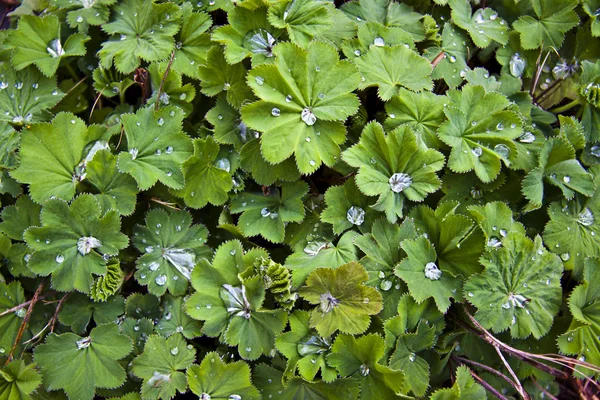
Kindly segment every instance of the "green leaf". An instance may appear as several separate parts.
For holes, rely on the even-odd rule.
[[[0,167],[8,169],[13,169],[18,166],[19,160],[17,153],[20,146],[20,135],[16,132],[12,126],[4,122],[0,122]]]
[[[532,334],[537,340],[548,332],[559,309],[562,300],[560,283],[563,267],[559,257],[548,252],[543,246],[541,238],[537,236],[534,242],[521,233],[511,233],[503,239],[501,247],[487,251],[480,260],[486,269],[480,274],[471,275],[464,286],[465,298],[478,309],[475,317],[484,327],[496,332],[501,332],[510,328],[511,337],[525,338]]]
[[[443,110],[444,105],[447,100],[444,96],[439,96],[429,92],[414,93],[401,87],[398,95],[393,97],[384,105],[389,116],[385,121],[384,127],[388,130],[392,130],[403,125],[409,126],[429,148],[440,149],[443,145],[441,141],[437,138],[436,132],[441,124],[446,120]]]
[[[450,298],[454,298],[458,301],[462,301],[462,297],[460,293],[462,286],[462,279],[442,270],[438,266],[437,257],[435,249],[426,237],[420,237],[414,240],[406,240],[401,243],[402,248],[408,256],[396,267],[395,274],[407,283],[411,296],[415,299],[417,303],[421,303],[428,298],[433,297],[438,308],[441,312],[445,313],[450,305]]]
[[[414,43],[412,35],[401,28],[397,27],[388,27],[376,22],[368,22],[365,24],[361,24],[358,28],[357,38],[345,41],[342,45],[342,49],[345,55],[350,59],[355,59],[368,52],[372,46],[384,46],[409,45],[410,48],[414,48]]]
[[[176,211],[170,214],[160,209],[153,209],[145,216],[146,226],[136,225],[134,229],[132,243],[143,255],[137,259],[135,278],[140,284],[147,285],[149,292],[161,297],[167,290],[172,294],[177,296],[185,294],[194,267],[200,258],[208,255],[210,250],[205,247],[209,231],[201,224],[192,225],[192,217],[187,211]]]
[[[218,159],[220,147],[211,136],[204,139],[193,139],[193,155],[182,163],[183,176],[185,180],[185,184],[184,188],[174,192],[177,196],[182,197],[187,205],[192,208],[198,209],[203,207],[208,203],[216,205],[220,205],[224,203],[229,199],[228,193],[233,187],[232,178],[230,172],[230,161],[226,158],[222,158]]]
[[[241,167],[252,175],[252,177],[258,184],[267,186],[272,184],[279,180],[287,182],[296,181],[300,178],[300,173],[296,164],[292,158],[286,160],[279,164],[272,165],[265,161],[260,150],[260,139],[253,139],[242,147],[240,154],[240,161]],[[244,132],[246,128],[244,124]]]
[[[193,365],[187,369],[187,377],[191,391],[202,398],[221,399],[239,398],[251,400],[258,400],[262,398],[260,393],[252,384],[250,376],[250,368],[245,362],[239,361],[228,363],[223,362],[220,356],[215,352],[209,352],[204,358],[200,365]]]
[[[110,22],[102,26],[103,31],[112,36],[110,40],[102,43],[102,47],[98,54],[103,68],[109,68],[114,63],[117,69],[126,74],[131,72],[140,64],[140,60],[151,62],[160,61],[166,59],[174,48],[175,43],[173,37],[179,30],[182,11],[177,5],[170,3],[155,4],[155,0],[126,0],[118,3],[114,8],[113,15]]]
[[[441,140],[452,148],[448,161],[450,169],[455,172],[462,173],[474,170],[478,177],[485,183],[493,181],[499,174],[502,160],[508,166],[514,159],[517,151],[513,140],[523,134],[522,121],[520,116],[513,111],[507,110],[509,102],[506,97],[498,93],[487,93],[483,87],[467,85],[460,91],[452,90],[447,94],[452,103],[443,110],[449,120],[439,127],[438,135]]]
[[[330,353],[331,343],[330,339],[319,336],[317,332],[310,328],[310,315],[307,311],[295,310],[290,316],[289,320],[290,324],[290,331],[279,335],[276,339],[276,347],[288,360],[286,370],[286,377],[293,377],[297,369],[302,378],[312,382],[320,369],[323,381],[329,382],[334,381],[337,377],[337,371],[326,363],[326,356]]]
[[[252,93],[245,80],[247,69],[241,64],[230,65],[225,58],[221,46],[215,46],[208,52],[206,63],[198,68],[198,74],[202,93],[208,96],[215,96],[222,92],[226,92],[226,98],[229,104],[236,108],[240,108],[243,102],[252,99]]]
[[[222,26],[216,29],[211,36],[212,40],[225,46],[224,55],[228,63],[235,64],[251,56],[252,65],[257,65],[263,62],[271,62],[273,55],[273,48],[279,40],[284,30],[275,28],[270,24],[267,18],[267,8],[261,7],[252,10],[240,7],[237,7],[228,13],[228,19],[229,25]]]
[[[354,243],[365,255],[360,261],[367,271],[369,275],[368,285],[378,288],[383,298],[383,310],[379,315],[383,320],[396,315],[399,301],[406,289],[399,278],[394,273],[395,266],[405,257],[405,253],[400,247],[400,243],[407,239],[414,239],[417,235],[413,222],[407,218],[401,225],[391,224],[384,219],[379,219],[374,222],[371,232],[355,238]]]
[[[355,226],[362,232],[368,232],[377,215],[376,211],[368,207],[370,199],[362,194],[356,186],[354,180],[349,179],[343,185],[337,186],[332,186],[325,192],[325,201],[327,206],[321,214],[321,221],[333,224],[333,233],[339,234]]]
[[[293,378],[288,381],[284,388],[282,381],[283,373],[265,364],[260,364],[253,370],[253,379],[256,385],[260,390],[264,398],[300,399],[305,400],[344,400],[357,398],[359,394],[359,383],[354,379],[338,379],[331,383],[328,383],[320,381],[311,383],[299,378]]]
[[[111,259],[107,264],[107,270],[106,274],[97,277],[92,286],[90,296],[93,300],[102,302],[107,301],[110,296],[112,296],[120,290],[124,282],[125,274],[121,268],[119,259]]]
[[[484,48],[494,42],[504,45],[508,43],[508,27],[506,23],[503,19],[498,17],[498,13],[494,10],[490,8],[481,8],[472,13],[471,5],[468,2],[460,0],[449,0],[448,2],[452,10],[451,15],[454,23],[458,26],[468,31],[474,43],[477,47]]]
[[[299,249],[286,259],[286,266],[292,270],[293,278],[293,287],[297,288],[303,284],[310,273],[317,268],[325,265],[331,268],[336,268],[349,262],[358,260],[357,250],[353,243],[354,238],[359,235],[353,231],[348,231],[342,235],[335,245],[326,239],[316,235],[311,235],[304,247]],[[316,224],[310,224],[311,228]],[[310,231],[314,233],[314,228]]]
[[[71,10],[67,14],[66,20],[72,28],[78,27],[82,31],[87,28],[88,25],[96,26],[101,25],[107,22],[109,17],[109,6],[113,5],[117,0],[96,0],[90,3],[86,3],[85,1],[78,1],[74,2],[69,0],[51,0],[51,4],[63,9]]]
[[[29,268],[35,273],[42,276],[52,275],[52,287],[60,291],[69,291],[76,290],[87,294],[93,282],[93,275],[103,275],[106,271],[107,256],[116,254],[128,245],[128,238],[120,232],[120,218],[116,212],[110,211],[102,217],[100,206],[94,197],[88,194],[81,194],[69,205],[64,201],[57,199],[48,200],[42,209],[41,215],[42,227],[32,227],[26,230],[24,237],[28,245],[35,250],[28,264]]]
[[[433,83],[430,76],[432,71],[432,67],[428,60],[420,56],[412,50],[402,45],[390,47],[384,47],[374,46],[364,55],[356,59],[355,62],[363,79],[359,87],[361,89],[373,86],[378,86],[378,94],[380,98],[386,101],[391,99],[393,95],[398,95],[402,86],[413,91],[431,90]]]
[[[184,297],[174,297],[168,294],[163,296],[163,301],[162,306],[164,309],[164,313],[162,318],[157,325],[157,329],[161,336],[168,337],[176,333],[181,333],[186,339],[192,339],[200,336],[201,324],[188,316],[184,311]]]
[[[585,361],[594,365],[598,365],[600,361],[600,289],[599,285],[600,281],[600,263],[598,259],[589,257],[586,261],[582,272],[583,278],[583,282],[574,289],[569,299],[569,308],[573,317],[569,330],[558,338],[558,345],[562,353],[578,356],[580,361]],[[577,369],[589,375],[591,371],[578,367]]]
[[[186,301],[186,311],[192,318],[203,321],[202,333],[213,338],[221,335],[221,340],[231,346],[238,346],[238,352],[242,358],[252,360],[269,353],[274,346],[275,335],[284,329],[287,317],[284,309],[271,310],[263,308],[265,297],[265,288],[261,276],[255,276],[241,282],[237,274],[255,263],[255,256],[250,252],[244,256],[241,244],[235,240],[223,243],[217,250],[212,265],[203,260],[196,266],[192,274],[192,285],[197,291]]]
[[[0,230],[10,238],[16,240],[23,240],[23,234],[28,227],[40,225],[40,216],[41,206],[40,206],[32,201],[29,196],[25,195],[19,197],[14,205],[4,207],[2,210],[2,221],[0,224]]]
[[[431,76],[433,80],[442,79],[447,83],[450,88],[454,88],[463,83],[463,76],[465,72],[469,70],[467,63],[469,56],[469,49],[467,45],[468,36],[464,32],[458,29],[452,23],[445,23],[442,34],[442,42],[440,46],[436,46],[430,47],[425,50],[424,57],[431,62],[443,52],[444,56],[434,68]]]
[[[31,197],[36,202],[41,203],[53,197],[65,200],[71,200],[75,194],[77,184],[85,178],[85,165],[80,163],[87,157],[85,150],[87,145],[99,139],[106,132],[103,127],[96,125],[86,126],[82,120],[70,113],[59,113],[51,123],[35,124],[24,130],[21,135],[20,166],[11,172],[11,176],[20,182],[29,184]]]
[[[404,198],[419,202],[423,201],[427,195],[438,190],[442,183],[435,173],[442,169],[445,160],[443,155],[437,151],[426,147],[423,142],[418,140],[414,132],[408,126],[401,126],[385,135],[382,125],[372,121],[363,130],[359,143],[347,150],[343,154],[343,160],[350,165],[359,169],[356,181],[358,187],[366,196],[379,196],[378,200],[372,207],[378,211],[384,211],[389,222],[395,223],[398,218],[403,216]]]
[[[0,87],[5,88],[0,91],[0,106],[4,112],[0,114],[0,121],[8,122],[14,125],[20,125],[43,121],[51,119],[52,115],[48,110],[58,103],[63,98],[64,93],[57,88],[55,78],[48,78],[39,73],[37,69],[29,67],[16,72],[7,62],[0,66]]]
[[[198,78],[198,66],[202,64],[206,61],[208,52],[212,45],[210,41],[210,35],[206,32],[211,26],[213,21],[209,15],[203,12],[194,12],[191,3],[187,2],[182,4],[182,22],[181,29],[175,38],[175,54],[173,60],[172,69],[183,75],[195,78]]]
[[[335,269],[319,268],[310,274],[306,281],[306,285],[300,288],[299,294],[311,304],[318,305],[311,311],[310,326],[315,328],[321,337],[328,337],[337,331],[350,334],[359,334],[365,332],[370,323],[370,316],[379,313],[382,308],[382,297],[376,289],[364,285],[363,282],[369,278],[365,269],[357,262],[351,262]]]
[[[21,70],[33,63],[45,76],[50,77],[56,73],[61,59],[76,56],[84,56],[86,52],[85,44],[90,38],[80,32],[69,37],[62,44],[60,34],[61,29],[59,19],[56,15],[48,15],[41,17],[30,15],[23,15],[19,20],[17,29],[12,31],[6,42],[6,46],[13,49],[11,63],[17,70]]]
[[[583,168],[575,156],[575,150],[566,139],[559,137],[555,137],[545,142],[539,157],[539,166],[533,170],[529,172],[522,182],[522,191],[524,195],[530,202],[530,208],[538,208],[542,204],[544,193],[544,181],[549,183],[557,187],[561,190],[564,197],[569,200],[573,198],[576,193],[580,193],[586,196],[590,196],[594,193],[595,185],[593,176]]]
[[[437,251],[437,260],[442,271],[446,271],[455,276],[460,274],[466,277],[482,270],[478,260],[484,248],[484,242],[483,237],[470,218],[456,213],[458,202],[444,202],[439,204],[435,211],[425,206],[419,206],[411,210],[410,216],[414,223],[416,232],[427,238]]]
[[[94,69],[93,74],[94,83],[93,85],[95,90],[108,98],[116,96],[120,94],[123,95],[135,82],[127,75],[121,73],[112,68],[108,68],[106,69],[99,65],[98,68]]]
[[[486,396],[486,391],[482,386],[475,382],[474,378],[471,376],[471,372],[469,368],[465,366],[461,366],[457,368],[456,375],[456,379],[454,384],[451,388],[445,389],[440,389],[433,393],[430,400],[475,400],[487,397]]]
[[[513,25],[514,29],[520,34],[522,47],[525,49],[531,49],[552,47],[559,49],[563,42],[566,33],[574,27],[578,25],[579,21],[577,14],[574,10],[578,4],[578,0],[537,0],[532,3],[536,17],[525,15],[520,17]]]
[[[90,322],[93,316],[95,324],[100,325],[110,323],[114,321],[125,312],[124,306],[125,302],[122,296],[113,296],[108,302],[95,302],[81,294],[75,293],[70,295],[58,314],[59,322],[62,324],[70,327],[74,333],[81,334],[85,333]]]
[[[122,215],[131,215],[135,209],[138,191],[136,181],[127,174],[121,173],[117,168],[117,157],[108,150],[103,149],[96,152],[86,166],[86,179],[97,190],[95,197],[100,204],[103,214],[113,209]],[[99,141],[95,143],[103,143]]]
[[[149,106],[156,106],[156,102],[163,106],[172,105],[183,109],[187,115],[193,110],[193,106],[190,104],[194,99],[196,95],[196,88],[190,83],[183,84],[181,74],[175,70],[171,70],[167,73],[168,63],[154,63],[147,68],[150,76],[150,84],[153,89],[152,96],[145,102]],[[159,88],[162,90],[158,93]]]
[[[423,396],[426,392],[429,385],[429,365],[426,360],[415,354],[421,351],[429,349],[435,344],[436,338],[436,330],[434,326],[430,327],[426,322],[420,322],[415,333],[405,333],[400,335],[397,340],[395,350],[391,356],[389,362],[390,367],[394,370],[401,370],[405,375],[406,387],[412,391],[416,396]]]
[[[468,211],[476,220],[480,228],[486,237],[488,247],[498,247],[502,245],[501,239],[505,237],[512,232],[525,234],[525,230],[522,224],[514,220],[512,210],[504,203],[498,201],[488,203],[483,206],[469,206]]]
[[[187,343],[181,335],[175,334],[166,339],[156,335],[151,335],[148,339],[143,352],[132,361],[132,371],[135,376],[143,379],[141,393],[143,400],[170,399],[176,395],[176,391],[183,394],[187,388],[187,380],[183,370],[187,369],[195,361],[196,349],[187,347]]]
[[[425,39],[425,30],[422,21],[422,15],[413,11],[413,8],[408,5],[387,0],[376,0],[372,1],[366,0],[361,1],[352,1],[344,4],[341,9],[349,15],[351,19],[356,21],[360,24],[372,21],[390,27],[399,27],[410,33],[415,41],[421,41]]]
[[[27,267],[27,260],[31,257],[29,248],[24,243],[12,243],[10,239],[4,235],[0,233],[0,257],[3,261],[3,265],[5,268],[12,276],[17,277],[24,276],[22,277],[32,278],[35,276]]]
[[[324,33],[333,26],[333,17],[324,3],[307,0],[287,0],[275,4],[269,8],[268,21],[276,28],[286,29],[289,36],[293,43],[306,48],[314,37]]]
[[[116,324],[99,325],[92,330],[89,336],[83,338],[72,333],[67,333],[60,335],[50,334],[44,344],[38,345],[35,349],[35,360],[42,372],[45,387],[51,391],[61,389],[71,398],[90,400],[94,397],[95,388],[117,388],[126,381],[126,372],[117,361],[127,356],[132,350],[131,340],[127,336],[120,334]]]
[[[34,369],[34,364],[27,365],[23,360],[16,360],[4,366],[4,367],[0,372],[0,398],[8,400],[22,400],[30,399],[29,394],[35,391],[38,386],[42,383],[41,377],[38,372]]]
[[[252,69],[248,75],[248,83],[255,93],[261,100],[242,107],[242,119],[249,128],[262,132],[261,143],[261,150],[265,160],[271,164],[279,164],[295,153],[296,162],[301,173],[308,174],[318,169],[322,162],[331,167],[338,161],[340,149],[339,145],[345,141],[345,129],[342,122],[357,111],[359,103],[356,95],[352,93],[359,85],[360,76],[355,66],[347,61],[341,61],[334,47],[321,42],[312,42],[306,50],[290,43],[280,43],[272,50],[276,57],[274,64],[262,64]]]
[[[139,190],[147,190],[158,181],[171,188],[178,189],[183,187],[184,179],[180,164],[192,154],[192,142],[186,134],[182,132],[181,126],[184,115],[181,109],[174,107],[165,107],[156,111],[150,108],[141,108],[134,114],[126,114],[121,116],[125,133],[127,140],[128,152],[121,152],[118,157],[117,165],[120,171],[132,175],[138,184]]]
[[[328,357],[328,362],[337,369],[342,376],[350,376],[358,378],[361,383],[361,394],[360,399],[364,400],[371,399],[395,399],[397,395],[404,394],[404,375],[402,371],[394,370],[378,362],[384,356],[384,341],[379,335],[370,334],[357,338],[342,333],[336,339],[332,348],[332,352]]]
[[[9,354],[13,346],[14,341],[23,319],[28,308],[22,308],[12,313],[6,314],[0,317],[0,328],[3,333],[0,337],[0,355]],[[19,281],[14,281],[7,284],[0,281],[0,313],[24,303],[26,300],[22,286]]]
[[[260,235],[271,242],[280,243],[284,240],[285,230],[285,224],[289,222],[301,222],[305,214],[302,199],[308,191],[308,186],[303,180],[292,183],[281,183],[281,190],[274,190],[268,195],[248,193],[244,192],[236,197],[231,204],[231,214],[242,213],[237,224],[245,236],[251,236]]]

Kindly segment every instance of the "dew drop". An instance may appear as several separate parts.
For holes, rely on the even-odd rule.
[[[349,222],[354,225],[360,226],[364,222],[365,212],[361,207],[356,206],[352,206],[348,210],[346,215]]]
[[[271,114],[275,117],[279,117],[281,113],[279,108],[274,108],[271,110]]]
[[[64,257],[63,255],[57,255],[55,259],[58,264],[59,264],[63,263],[65,258]]]
[[[166,275],[160,275],[155,279],[155,283],[160,286],[164,286],[166,284],[167,280],[167,279]]]

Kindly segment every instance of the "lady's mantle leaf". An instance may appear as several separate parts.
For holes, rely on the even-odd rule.
[[[533,8],[537,18],[527,15],[521,16],[518,20],[514,22],[514,29],[520,33],[522,47],[527,50],[542,47],[552,47],[557,49],[561,48],[566,32],[570,30],[579,23],[579,19],[574,9],[580,3],[576,0],[541,0],[532,2]]]
[[[306,51],[291,43],[281,43],[273,49],[276,59],[274,64],[262,64],[252,69],[248,76],[248,83],[261,100],[242,107],[242,119],[250,128],[263,132],[261,140],[261,150],[264,157],[271,164],[280,163],[294,154],[300,172],[307,174],[314,172],[322,162],[329,166],[335,165],[340,151],[339,145],[345,141],[345,128],[341,122],[357,111],[359,103],[357,96],[352,93],[358,86],[360,78],[356,67],[347,61],[340,61],[335,48],[322,42],[312,42]]]
[[[501,159],[508,166],[515,158],[517,150],[513,140],[523,134],[521,117],[513,111],[506,110],[510,101],[500,93],[487,93],[482,86],[474,86],[468,85],[460,91],[452,90],[448,93],[451,103],[444,111],[449,120],[440,126],[438,133],[439,139],[453,148],[449,158],[449,166],[452,171],[462,173],[474,170],[479,178],[485,183],[490,182],[498,176],[501,168]]]
[[[245,256],[241,244],[236,241],[229,241],[220,246],[216,251],[212,266],[205,259],[199,262],[192,274],[192,285],[197,291],[186,302],[187,313],[194,319],[205,321],[201,333],[211,337],[222,335],[221,340],[232,346],[238,346],[238,351],[242,358],[252,360],[269,353],[274,346],[275,335],[283,330],[287,320],[285,311],[264,309],[265,289],[261,276],[257,276],[241,281],[238,274],[254,263],[258,254],[249,251]]]
[[[295,310],[290,316],[290,331],[279,335],[276,339],[276,348],[287,358],[286,377],[294,377],[297,369],[302,378],[312,382],[320,369],[323,381],[330,382],[337,378],[337,371],[329,366],[326,362],[325,358],[329,353],[331,346],[331,340],[320,336],[313,330],[309,326],[310,315],[307,311]]]
[[[392,369],[379,363],[384,354],[384,341],[380,336],[373,334],[363,336],[358,339],[352,336],[342,334],[337,337],[332,349],[332,353],[327,358],[328,362],[338,370],[342,376],[351,376],[359,379],[361,383],[361,400],[377,399],[390,400],[403,393],[404,389],[404,375],[402,371]]]
[[[600,262],[598,258],[588,258],[583,269],[583,283],[576,287],[573,291],[569,299],[569,308],[573,316],[573,320],[567,332],[558,338],[558,344],[561,351],[566,354],[577,355],[580,361],[584,361],[596,365],[600,365]]]
[[[368,52],[371,47],[393,46],[400,45],[409,45],[410,48],[414,48],[414,42],[412,37],[409,33],[398,27],[388,27],[376,22],[369,22],[362,24],[358,27],[358,33],[357,38],[345,41],[342,45],[342,49],[345,55],[350,59],[355,59]]]
[[[157,325],[157,330],[160,335],[164,337],[168,337],[176,333],[181,333],[186,339],[192,339],[200,336],[201,323],[188,316],[184,311],[184,297],[174,297],[170,295],[165,295],[163,301],[162,307],[164,308],[164,313]]]
[[[378,86],[378,93],[380,98],[387,101],[395,95],[398,95],[401,87],[407,88],[413,91],[430,90],[433,85],[431,78],[432,67],[429,61],[403,45],[391,47],[387,47],[373,46],[365,55],[355,59],[354,61],[364,79],[360,85],[360,90],[372,86]]]
[[[25,241],[35,252],[31,257],[28,266],[35,273],[43,276],[52,275],[52,286],[58,291],[69,291],[76,290],[87,294],[93,282],[93,275],[103,275],[106,271],[106,265],[109,255],[115,255],[128,244],[128,238],[120,232],[120,218],[116,212],[110,210],[102,218],[100,205],[92,195],[82,194],[73,201],[70,206],[64,201],[57,199],[48,200],[42,209],[41,215],[42,227],[31,227],[24,234]]]
[[[450,305],[450,298],[454,298],[458,301],[463,300],[460,292],[462,285],[462,281],[461,277],[455,277],[446,270],[440,269],[435,249],[426,237],[420,237],[414,240],[406,240],[401,243],[402,249],[406,252],[407,256],[396,268],[395,274],[407,283],[411,296],[415,299],[417,303],[421,303],[428,298],[433,297],[438,308],[441,312],[445,313]]]
[[[133,245],[143,254],[136,262],[137,270],[134,277],[142,284],[147,285],[150,292],[161,297],[167,290],[174,295],[184,295],[194,267],[202,256],[206,256],[210,250],[205,247],[208,231],[202,224],[192,225],[192,217],[187,211],[177,211],[169,215],[165,210],[155,209],[147,213],[145,226],[138,225],[134,226]]]
[[[62,58],[86,55],[86,50],[84,44],[90,38],[79,32],[71,36],[63,43],[61,42],[59,17],[52,15],[47,15],[43,17],[32,15],[24,15],[19,20],[17,29],[10,32],[6,46],[13,49],[11,61],[16,70],[20,70],[32,64],[36,66],[45,76],[50,77],[55,74]]]
[[[461,366],[457,368],[456,375],[456,380],[452,388],[440,389],[433,393],[430,400],[472,400],[481,399],[486,397],[486,391],[482,386],[475,382],[474,378],[471,376],[469,368],[465,366]]]
[[[97,302],[93,301],[83,294],[75,293],[68,297],[58,316],[60,323],[70,327],[74,333],[80,334],[85,333],[92,318],[92,315],[96,325],[101,325],[115,321],[120,316],[124,314],[124,306],[125,302],[122,296],[113,296],[109,301],[103,302]]]
[[[0,331],[3,333],[0,336],[0,355],[3,357],[9,353],[12,347],[23,318],[27,310],[26,308],[22,308],[13,313],[6,314],[0,317]],[[22,286],[19,281],[14,281],[8,284],[0,281],[0,313],[5,311],[25,302],[26,300]]]
[[[502,247],[490,250],[482,256],[481,261],[485,268],[484,272],[470,276],[464,287],[465,298],[479,309],[474,317],[486,328],[490,328],[495,332],[501,332],[509,328],[513,338],[525,338],[532,334],[537,339],[545,335],[549,330],[561,303],[562,292],[560,283],[563,267],[559,258],[545,249],[539,236],[533,242],[521,233],[514,232],[503,239]]]
[[[504,20],[498,17],[498,13],[490,8],[482,8],[473,13],[469,2],[460,0],[450,0],[449,4],[452,9],[452,19],[458,26],[468,31],[475,45],[481,48],[485,48],[493,41],[505,45],[508,41],[508,27]]]
[[[214,46],[208,53],[206,63],[198,68],[198,76],[201,81],[200,85],[203,93],[208,96],[215,96],[222,92],[226,92],[226,98],[229,104],[236,108],[240,108],[243,102],[252,98],[252,92],[248,86],[245,79],[247,71],[245,67],[241,64],[230,65],[224,58],[223,49],[219,46]]]
[[[18,152],[20,145],[20,134],[12,126],[5,122],[0,122],[0,167],[7,169],[13,169],[18,166],[19,162]]]
[[[103,68],[110,68],[114,60],[115,65],[120,72],[131,73],[139,64],[141,59],[150,62],[160,61],[167,58],[174,47],[174,41],[173,37],[179,30],[182,13],[180,8],[176,5],[171,3],[155,4],[155,0],[124,0],[115,6],[112,21],[101,28],[112,37],[111,40],[102,43],[102,49],[98,52]]]
[[[4,207],[2,210],[1,217],[0,230],[7,236],[15,240],[23,240],[23,234],[26,229],[32,226],[40,226],[40,216],[41,206],[35,203],[26,194],[19,197],[14,205]]]
[[[436,174],[443,166],[445,160],[443,154],[435,150],[427,148],[422,142],[418,140],[414,132],[407,126],[401,126],[385,135],[382,126],[376,122],[371,122],[366,126],[361,135],[360,142],[343,153],[343,159],[350,165],[359,169],[356,179],[358,188],[365,194],[369,196],[379,196],[376,204],[372,206],[375,210],[384,211],[389,222],[395,223],[398,218],[403,216],[403,210],[404,196],[410,200],[420,202],[424,200],[427,195],[439,189],[441,182]]]
[[[49,120],[53,116],[48,110],[58,103],[65,94],[56,87],[56,78],[49,78],[42,75],[38,70],[33,67],[29,67],[17,72],[8,63],[4,63],[0,68],[0,107],[4,112],[0,113],[0,121],[8,122],[14,125],[20,125]]]
[[[187,370],[187,378],[191,391],[201,398],[210,399],[237,399],[258,400],[262,398],[258,390],[252,385],[249,366],[243,361],[239,361],[228,363],[223,362],[218,353],[214,352],[209,352],[204,358],[200,365],[192,365]]]
[[[27,366],[23,360],[15,360],[0,370],[0,399],[13,400],[25,400],[30,399],[29,394],[35,390],[42,382],[41,377],[35,369],[33,364],[28,365]]]
[[[567,140],[563,137],[556,137],[546,141],[540,154],[538,167],[529,172],[527,176],[522,180],[522,191],[525,196],[531,203],[526,208],[531,209],[539,208],[542,203],[544,194],[544,181],[549,183],[559,188],[562,192],[565,198],[569,200],[573,198],[576,192],[590,197],[594,192],[595,188],[595,184],[593,175],[586,171],[576,158],[575,150]]]
[[[187,388],[187,383],[185,375],[182,371],[189,367],[195,360],[196,351],[192,346],[188,346],[186,340],[179,333],[165,339],[155,334],[149,337],[144,348],[144,352],[132,361],[132,373],[143,380],[141,391],[144,400],[172,399],[178,390],[182,394]]]
[[[382,308],[382,296],[376,289],[366,286],[362,283],[368,279],[368,275],[364,267],[357,262],[351,262],[335,269],[320,268],[310,274],[306,281],[306,286],[301,287],[298,293],[310,303],[317,306],[311,312],[310,326],[315,328],[321,337],[328,337],[337,331],[350,334],[359,334],[364,332],[370,324],[370,316],[379,313]]]
[[[243,193],[236,197],[231,204],[231,210],[232,214],[242,213],[237,224],[245,236],[254,236],[259,234],[269,241],[276,243],[283,242],[285,235],[285,224],[289,222],[301,222],[304,218],[304,207],[302,200],[308,190],[308,186],[303,180],[292,183],[283,183],[280,190],[273,190],[271,194],[267,196],[261,194]]]
[[[150,76],[150,84],[152,88],[152,96],[146,102],[146,106],[156,106],[156,101],[161,105],[172,105],[183,109],[186,115],[190,113],[193,109],[192,103],[196,95],[196,88],[190,83],[183,84],[181,74],[175,70],[171,70],[167,73],[168,64],[164,62],[162,63],[153,63],[147,69]],[[159,87],[161,90],[159,95]]]
[[[82,120],[70,113],[59,113],[51,123],[33,125],[22,132],[20,156],[21,160],[19,167],[11,172],[11,176],[20,182],[29,184],[31,198],[40,204],[53,196],[67,201],[73,198],[77,184],[86,177],[85,166],[81,163],[86,157],[84,150],[88,144],[100,138],[106,130],[98,125],[91,125],[88,129]]]
[[[442,35],[442,43],[438,46],[430,47],[426,49],[424,55],[428,60],[433,61],[442,51],[445,55],[433,69],[432,77],[434,80],[443,78],[450,88],[455,88],[463,82],[465,73],[469,70],[467,64],[467,60],[469,56],[469,49],[467,45],[467,34],[450,23],[445,23]]]
[[[211,135],[206,138],[193,140],[193,155],[182,163],[182,167],[185,184],[184,188],[175,192],[176,195],[182,197],[187,205],[192,208],[198,209],[203,207],[208,203],[216,205],[220,205],[228,200],[228,192],[233,188],[233,183],[230,171],[231,167],[229,159],[225,158],[217,159],[220,148],[219,144],[215,142]]]
[[[333,224],[333,233],[340,234],[346,230],[356,226],[362,232],[369,232],[374,219],[377,217],[378,213],[368,206],[370,202],[368,197],[363,195],[358,189],[354,180],[350,179],[345,182],[344,185],[330,187],[325,194],[325,200],[327,207],[321,214],[321,221]]]
[[[95,0],[91,1],[87,0],[81,0],[77,1],[69,0],[51,0],[50,2],[57,7],[70,10],[67,14],[66,20],[67,20],[72,28],[79,27],[80,30],[87,29],[87,25],[97,26],[106,23],[109,17],[109,7],[118,1],[116,0]]]
[[[123,127],[127,138],[128,152],[120,152],[117,165],[120,171],[130,174],[137,182],[140,190],[147,190],[158,181],[173,189],[183,188],[184,179],[180,164],[192,154],[192,142],[186,134],[182,132],[183,111],[175,107],[165,107],[156,111],[152,108],[140,108],[136,114],[128,114],[122,115]]]
[[[72,333],[67,333],[60,335],[50,334],[46,340],[45,344],[38,345],[35,349],[35,361],[39,366],[43,375],[45,387],[49,390],[63,389],[71,399],[93,400],[95,388],[117,388],[125,382],[126,378],[125,370],[117,361],[127,356],[132,350],[131,339],[124,335],[120,334],[116,324],[99,325],[92,330],[89,336],[83,338]]]
[[[285,28],[292,42],[306,48],[314,37],[324,33],[333,26],[333,19],[331,14],[325,4],[327,3],[316,2],[312,0],[287,0],[275,4],[269,10],[268,21],[277,28]]]
[[[173,60],[172,69],[186,76],[198,78],[198,66],[206,60],[207,54],[212,45],[210,41],[210,35],[206,32],[212,24],[212,19],[208,14],[201,12],[196,13],[192,11],[192,7],[191,3],[187,2],[182,5],[183,22],[180,31],[176,37],[175,51],[175,55]]]

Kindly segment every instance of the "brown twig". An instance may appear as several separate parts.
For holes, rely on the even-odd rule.
[[[89,119],[91,122],[92,115],[95,110],[95,108],[101,97],[105,89],[104,87],[98,94],[98,95],[95,100],[91,110],[90,112]]]
[[[549,51],[544,59],[544,60],[541,65],[539,64],[543,51],[544,50],[541,50],[537,60],[536,63],[537,67],[536,69],[536,73],[531,85],[530,90],[530,94],[533,98],[535,91],[535,89],[537,85],[542,72],[543,68],[549,57],[551,53]]]
[[[517,391],[521,396],[525,400],[529,400],[530,398],[526,391],[524,389],[518,377],[511,367],[508,363],[498,345],[494,346],[494,348],[497,353],[508,371],[512,377],[516,386]]]
[[[157,95],[155,105],[155,111],[159,110],[160,97],[162,90],[163,86],[170,71],[173,62],[175,57],[175,51],[173,51],[170,58],[166,69],[164,74],[157,92]]]
[[[480,368],[485,371],[493,374],[499,377],[504,380],[512,386],[516,386],[512,379],[508,377],[502,373],[484,364],[479,363],[469,359],[454,355],[451,357],[457,361],[457,362],[465,364],[469,364]]]
[[[68,292],[59,301],[54,314],[52,318],[49,323],[50,323],[50,332],[53,332],[55,324],[58,318],[58,315],[61,309],[63,304],[68,297],[72,293]]]
[[[12,361],[14,353],[20,342],[23,334],[24,333],[34,307],[36,303],[39,299],[41,292],[45,285],[46,280],[43,280],[38,287],[35,292],[29,304],[28,309],[25,315],[21,324],[14,342],[10,352],[7,358],[5,365]]]
[[[558,398],[554,396],[544,388],[537,382],[537,380],[532,378],[531,380],[536,387],[552,400],[558,400]]]
[[[435,68],[441,61],[441,60],[445,58],[446,54],[444,51],[442,51],[433,59],[431,63],[433,68]]]
[[[488,391],[494,395],[496,397],[501,400],[508,400],[508,398],[503,395],[494,388],[488,383],[480,377],[474,372],[470,371],[472,377]]]
[[[172,203],[166,202],[155,197],[151,197],[150,200],[151,201],[164,206],[178,211],[181,210],[175,203]]]

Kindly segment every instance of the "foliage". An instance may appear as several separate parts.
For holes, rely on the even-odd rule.
[[[338,0],[25,0],[1,2],[0,16],[0,399],[173,399],[370,399],[594,398],[600,371],[600,0]]]

